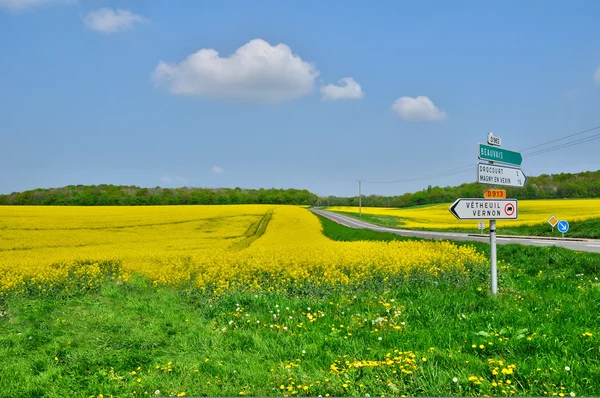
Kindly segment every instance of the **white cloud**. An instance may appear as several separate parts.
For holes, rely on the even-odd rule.
[[[600,66],[599,66],[594,75],[594,79],[597,84],[600,85]]]
[[[113,10],[109,8],[103,8],[94,11],[90,11],[83,19],[85,26],[93,30],[108,34],[116,33],[120,31],[129,30],[133,29],[134,23],[145,22],[149,20],[128,10],[120,9]]]
[[[71,3],[75,0],[0,0],[0,8],[4,8],[13,11],[23,11],[31,9],[35,7],[55,3],[61,4]]]
[[[217,166],[213,166],[211,170],[212,170],[213,173],[218,174],[224,173],[226,171],[221,167]]]
[[[230,98],[271,102],[280,102],[304,96],[312,92],[315,80],[319,73],[314,64],[305,61],[293,54],[290,48],[284,44],[271,45],[262,39],[254,39],[237,49],[235,53],[228,57],[220,57],[216,50],[204,48],[190,55],[178,64],[159,62],[152,75],[157,85],[164,83],[172,94],[214,98]]]
[[[321,88],[322,98],[327,100],[350,99],[360,99],[364,97],[364,94],[360,86],[353,78],[349,77],[345,77],[338,81],[338,85],[330,84]]]
[[[434,105],[432,101],[426,96],[419,96],[415,98],[407,97],[400,97],[392,106],[392,109],[400,115],[404,119],[408,121],[442,121],[447,119],[448,115],[443,109],[440,109]]]

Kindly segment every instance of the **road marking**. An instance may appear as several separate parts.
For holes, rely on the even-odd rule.
[[[588,244],[585,246],[592,247],[600,247],[600,245]]]

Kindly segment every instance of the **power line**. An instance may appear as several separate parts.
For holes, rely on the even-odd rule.
[[[440,172],[425,175],[417,177],[413,177],[399,180],[389,181],[372,181],[366,180],[363,182],[374,184],[385,184],[405,182],[420,181],[418,180],[425,179],[440,176],[446,176],[455,174],[459,174],[463,172],[468,168],[472,168],[475,164],[468,165]]]
[[[532,149],[547,145],[556,142],[561,141],[568,138],[583,134],[592,131],[599,129],[600,129],[600,125],[597,126],[586,130],[585,130],[557,139],[553,140],[540,144],[520,150],[520,152],[524,152],[529,150]]]
[[[362,182],[373,184],[389,184],[409,182],[416,182],[437,177],[448,176],[464,173],[473,167],[477,165],[477,163],[473,163],[471,164],[439,172],[423,175],[421,176],[389,181],[375,181],[365,180]],[[600,133],[588,137],[584,137],[579,139],[561,144],[551,147],[538,150],[531,153],[523,155],[524,158],[528,158],[561,149],[576,145],[595,140],[600,138]],[[523,152],[544,146],[595,130],[600,129],[600,125],[584,130],[556,139],[549,141],[523,149],[519,152]]]
[[[526,158],[546,153],[576,145],[595,140],[600,138],[600,133],[588,137],[582,138],[577,140],[552,147],[543,149],[533,153],[526,155]]]

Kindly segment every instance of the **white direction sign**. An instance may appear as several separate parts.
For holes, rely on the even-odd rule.
[[[452,214],[459,219],[475,220],[490,219],[494,220],[501,219],[517,219],[518,213],[518,201],[515,199],[492,199],[470,198],[462,198],[455,201],[449,209]]]
[[[527,180],[527,178],[520,168],[492,165],[485,163],[478,163],[477,170],[477,182],[481,184],[496,185],[516,187],[523,187]]]

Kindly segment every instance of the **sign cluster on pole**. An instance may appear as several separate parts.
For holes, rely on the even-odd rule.
[[[458,198],[448,210],[458,219],[471,220],[489,220],[490,238],[491,288],[492,294],[497,295],[497,269],[496,246],[496,219],[518,219],[518,201],[514,199],[506,199],[506,190],[494,189],[496,185],[522,188],[528,179],[520,168],[523,159],[521,153],[501,148],[502,140],[488,132],[487,144],[479,144],[478,158],[488,162],[481,162],[477,164],[477,183],[488,185],[490,189],[484,191],[484,198]],[[555,220],[558,222],[559,230],[563,229],[568,230],[568,222]],[[480,221],[478,229],[482,230]],[[566,224],[561,227],[562,222]]]

